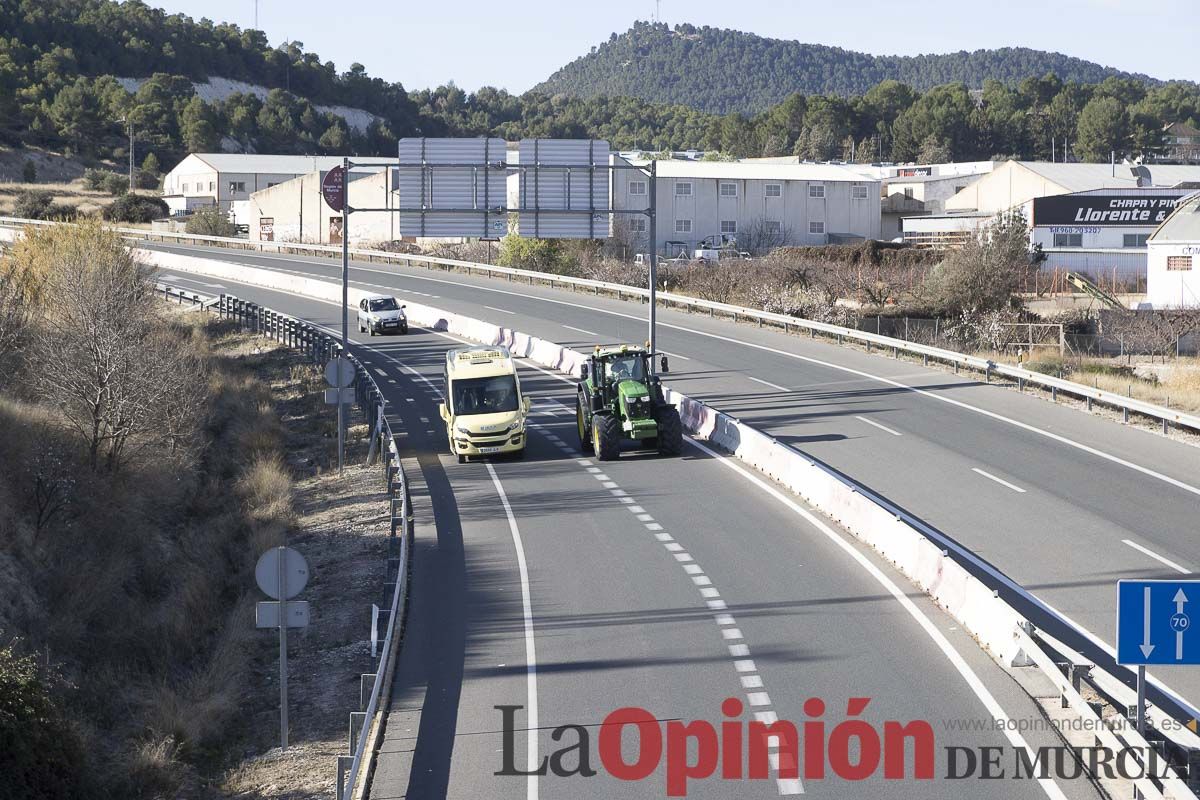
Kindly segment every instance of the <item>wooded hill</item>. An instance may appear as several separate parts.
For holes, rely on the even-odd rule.
[[[1111,76],[1152,80],[1058,53],[1022,48],[1007,48],[911,56],[878,56],[822,45],[767,38],[740,31],[682,24],[672,28],[662,23],[639,22],[623,34],[613,34],[608,41],[554,73],[532,91],[550,94],[561,93],[587,98],[600,95],[637,97],[651,102],[684,104],[710,113],[761,113],[794,93],[858,96],[884,80],[897,80],[921,91],[952,82],[979,89],[990,78],[1012,86],[1029,77],[1053,73],[1065,82],[1098,83]]]

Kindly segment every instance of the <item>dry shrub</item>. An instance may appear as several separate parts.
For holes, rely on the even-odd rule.
[[[292,480],[287,468],[280,458],[258,458],[247,468],[237,483],[237,490],[246,506],[247,513],[251,519],[260,522],[290,522],[295,514],[292,508]]]
[[[118,472],[89,472],[85,441],[63,420],[61,410],[32,395],[21,399],[0,395],[0,624],[30,633],[61,667],[75,688],[54,699],[71,709],[88,757],[87,767],[99,788],[87,795],[136,798],[193,796],[200,771],[216,764],[235,731],[250,659],[252,567],[259,552],[278,543],[293,518],[290,477],[283,461],[282,429],[269,390],[254,374],[273,354],[228,358],[216,352],[227,333],[219,324],[199,339],[192,321],[164,331],[209,367],[201,397],[210,397],[194,458],[180,459],[156,448]],[[64,475],[76,477],[68,503],[38,525],[38,475],[45,485]],[[37,460],[46,453],[55,453],[57,461]]]

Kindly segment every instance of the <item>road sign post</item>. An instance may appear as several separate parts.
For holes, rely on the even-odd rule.
[[[327,172],[321,183],[322,195],[326,203],[331,209],[342,213],[342,328],[341,343],[343,355],[348,352],[348,256],[349,224],[348,218],[350,210],[347,200],[347,185],[349,177],[350,160],[344,157],[342,166],[333,168]],[[338,463],[339,473],[344,469],[345,435],[345,404],[338,402]]]
[[[1137,667],[1137,702],[1136,717],[1139,734],[1145,731],[1145,669],[1147,665],[1200,665],[1200,634],[1190,634],[1189,602],[1200,599],[1200,581],[1190,580],[1173,581],[1163,580],[1123,580],[1118,582],[1117,643],[1117,663]]]
[[[343,354],[348,353],[348,275],[349,253],[349,217],[351,210],[347,200],[347,186],[350,163],[349,158],[343,158],[343,171],[344,177],[341,196],[343,220],[342,251],[342,326],[341,341]],[[345,405],[339,402],[338,409],[338,459],[339,473],[344,469],[345,445]]]
[[[277,601],[277,619],[279,634],[280,660],[280,747],[285,751],[288,746],[287,661],[287,630],[289,626],[288,601],[298,595],[307,584],[309,576],[308,566],[302,555],[296,550],[282,546],[267,551],[259,558],[255,568],[256,583],[263,592]],[[307,624],[307,602],[304,606],[304,620]],[[261,612],[256,608],[256,616]]]

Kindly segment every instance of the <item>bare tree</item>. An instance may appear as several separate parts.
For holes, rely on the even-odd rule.
[[[962,248],[951,252],[930,275],[926,287],[929,296],[943,314],[954,316],[973,311],[997,311],[1012,307],[1017,293],[1022,290],[1032,272],[1038,268],[1029,247],[1028,226],[1020,210],[998,215],[978,237],[971,237]]]
[[[119,237],[94,224],[72,228],[57,228],[43,243],[51,249],[43,303],[44,324],[28,351],[33,387],[48,401],[56,405],[84,440],[92,470],[116,471],[146,447],[157,446],[173,452],[194,440],[205,393],[204,365],[182,337],[172,332],[154,298],[149,269],[125,247]]]
[[[744,231],[738,234],[738,243],[740,247],[754,254],[765,254],[777,248],[787,246],[793,243],[794,237],[792,229],[780,221],[771,221],[760,218],[751,222],[746,226]]]
[[[1164,310],[1160,311],[1133,311],[1104,315],[1103,332],[1120,340],[1125,353],[1144,353],[1164,359],[1174,354],[1180,338],[1200,331],[1200,312],[1189,310]]]
[[[28,318],[28,305],[26,301],[26,290],[30,277],[27,270],[21,269],[18,263],[10,258],[0,263],[0,365],[18,349],[25,331]]]

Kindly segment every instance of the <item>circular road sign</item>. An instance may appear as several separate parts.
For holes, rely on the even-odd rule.
[[[321,182],[321,193],[326,203],[333,211],[338,212],[343,210],[345,203],[345,169],[341,166],[335,166],[327,172]]]
[[[256,583],[264,593],[275,600],[295,598],[305,587],[309,578],[309,570],[306,560],[297,550],[285,547],[277,547],[264,552],[258,560],[255,570]],[[280,597],[280,565],[283,561],[283,571],[287,592],[286,598]]]
[[[325,377],[329,386],[336,388],[346,388],[352,385],[355,377],[355,369],[349,359],[342,355],[328,361],[325,367]]]

